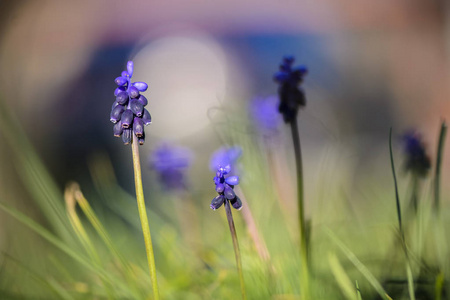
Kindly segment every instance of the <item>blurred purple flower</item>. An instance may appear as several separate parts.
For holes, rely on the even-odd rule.
[[[279,85],[278,91],[280,99],[280,103],[278,109],[283,116],[285,123],[290,123],[296,118],[299,108],[306,106],[306,99],[303,91],[299,86],[303,81],[303,77],[307,74],[308,70],[305,66],[292,67],[295,60],[294,56],[285,56],[280,66],[280,70],[274,74],[274,79]]]
[[[278,130],[280,123],[280,116],[277,108],[279,105],[279,101],[278,97],[273,95],[265,98],[259,97],[254,98],[250,103],[249,108],[250,113],[253,120],[256,126],[262,135],[266,136],[270,136],[276,134]]]
[[[187,148],[176,146],[166,143],[162,143],[153,151],[149,159],[149,166],[157,172],[159,181],[165,190],[182,190],[186,188],[185,177],[185,172],[192,162],[192,152]]]
[[[222,147],[213,153],[210,160],[210,164],[209,167],[211,171],[216,172],[219,168],[224,167],[229,165],[232,171],[232,169],[234,169],[235,164],[237,160],[242,154],[242,148],[238,146],[233,146],[231,147]]]
[[[110,121],[115,124],[113,127],[114,136],[118,137],[122,136],[122,139],[125,145],[132,143],[133,133],[138,139],[140,145],[144,144],[145,139],[144,126],[145,126],[151,123],[151,114],[143,107],[147,105],[147,99],[139,93],[146,91],[149,86],[144,82],[137,82],[131,83],[131,79],[133,74],[134,66],[132,61],[128,61],[127,66],[127,70],[122,72],[120,76],[115,79],[115,82],[118,86],[114,93],[116,100],[113,104],[110,116]]]
[[[210,205],[211,209],[215,210],[221,207],[225,201],[229,201],[234,208],[238,210],[242,209],[242,202],[238,196],[234,193],[234,186],[239,184],[239,176],[227,176],[231,171],[232,166],[240,156],[242,153],[241,147],[232,147],[230,148],[221,148],[213,154],[211,161],[210,166],[216,166],[216,175],[213,179],[215,185],[215,189],[218,194],[212,201]]]
[[[404,167],[406,171],[409,171],[413,173],[422,177],[426,176],[426,175],[431,167],[430,159],[426,152],[425,146],[420,135],[414,131],[410,131],[402,136],[402,140],[406,159]]]

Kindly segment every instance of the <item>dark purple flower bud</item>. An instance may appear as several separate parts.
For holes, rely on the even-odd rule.
[[[141,95],[137,98],[139,102],[144,106],[146,106],[148,103],[148,101],[146,97],[142,95]]]
[[[234,196],[236,196],[234,191],[229,185],[225,184],[224,194],[227,199],[232,199],[236,197]]]
[[[122,139],[125,145],[127,145],[131,143],[132,141],[132,130],[130,129],[124,129],[122,135]]]
[[[293,64],[295,60],[294,56],[290,55],[287,55],[283,57],[283,63],[288,65],[292,65]]]
[[[126,109],[122,114],[121,120],[122,122],[122,127],[125,128],[129,128],[133,121],[133,117],[134,117],[133,113],[130,109]]]
[[[132,61],[128,61],[127,64],[127,71],[130,77],[132,77],[134,69],[134,65]]]
[[[140,145],[143,145],[145,141],[145,133],[143,133],[143,135],[139,137],[138,136],[138,141]]]
[[[122,86],[121,86],[117,88],[116,87],[114,94],[116,96],[121,92],[126,92],[126,88]]]
[[[279,71],[274,74],[274,80],[278,82],[283,82],[288,80],[289,79],[289,75],[288,73],[283,71]]]
[[[138,117],[135,117],[133,123],[133,130],[136,136],[138,137],[142,137],[144,133],[144,125],[142,119]]]
[[[220,183],[219,182],[216,186],[216,192],[221,193],[224,191],[225,187],[225,185]]]
[[[122,115],[125,110],[125,108],[121,105],[116,105],[112,110],[110,116],[110,121],[114,123],[115,123],[120,120]]]
[[[127,92],[123,91],[122,91],[118,93],[116,97],[116,100],[119,104],[124,105],[125,105],[129,98]]]
[[[144,125],[148,125],[152,122],[150,112],[149,114],[148,110],[144,109],[143,112],[142,119],[144,123]]]
[[[140,92],[142,92],[146,91],[148,87],[147,83],[143,82],[137,82],[133,83],[133,86],[137,88]]]
[[[121,76],[125,78],[128,78],[129,77],[129,73],[126,71],[122,71]]]
[[[117,101],[114,101],[114,102],[111,108],[111,112],[117,105],[119,105]]]
[[[213,199],[210,206],[211,209],[215,210],[221,207],[223,204],[225,200],[224,196],[223,195],[219,195]]]
[[[128,93],[131,98],[137,98],[139,95],[139,91],[136,87],[132,86],[128,88]]]
[[[119,78],[118,76],[115,80],[115,82],[118,86],[122,86],[124,85],[128,82],[127,78],[120,76]]]
[[[122,123],[123,122],[119,121],[113,126],[113,132],[115,137],[120,137],[122,135],[123,131]]]
[[[141,117],[142,116],[144,107],[143,106],[137,99],[132,99],[130,102],[130,109],[133,113],[139,117]]]
[[[227,178],[226,177],[225,181],[227,184],[231,185],[235,186],[233,185],[238,185],[239,183],[239,177],[237,176],[231,176]]]
[[[242,208],[242,202],[238,196],[234,197],[236,198],[230,200],[231,205],[237,210],[241,210]]]

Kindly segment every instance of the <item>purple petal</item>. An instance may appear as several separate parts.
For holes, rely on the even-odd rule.
[[[213,199],[210,206],[211,209],[215,210],[221,207],[223,204],[225,200],[224,196],[223,195],[219,195]]]
[[[118,105],[112,109],[110,116],[110,121],[114,123],[115,123],[121,119],[121,115],[122,116],[125,109],[123,106],[119,105]]]
[[[118,93],[116,97],[116,101],[120,104],[123,105],[127,103],[125,102],[127,102],[129,98],[127,92],[123,91],[122,91]]]
[[[142,103],[143,106],[146,106],[148,103],[148,101],[146,97],[142,95],[141,95],[137,98],[140,103]]]
[[[120,137],[122,135],[123,131],[123,129],[121,121],[117,122],[113,127],[113,132],[115,137]]]
[[[116,87],[114,94],[116,97],[120,92],[125,91],[126,91],[126,88],[122,86],[117,88]]]
[[[128,78],[129,77],[129,73],[127,71],[123,71],[121,74],[122,77]]]
[[[132,130],[130,129],[124,129],[122,135],[122,139],[125,145],[127,145],[131,143],[132,139]]]
[[[133,83],[133,85],[134,86],[141,92],[142,92],[146,91],[148,87],[147,83],[143,82],[137,82]]]
[[[142,116],[144,107],[143,106],[137,99],[132,99],[130,102],[130,106],[129,106],[132,112],[139,117],[141,117]]]
[[[130,76],[131,77],[132,77],[134,68],[134,65],[132,61],[128,61],[127,64],[127,69],[128,73]]]
[[[121,121],[122,119],[122,127],[125,128],[129,128],[133,121],[133,113],[130,109],[126,109],[122,114]]]
[[[145,133],[143,133],[143,135],[139,137],[138,136],[138,141],[140,145],[143,145],[145,141]]]
[[[225,185],[224,194],[226,198],[230,200],[235,198],[235,196],[236,196],[234,191],[229,185]]]
[[[138,117],[135,117],[133,121],[133,130],[136,136],[138,137],[142,137],[144,133],[144,125],[142,119]]]
[[[132,86],[128,88],[128,93],[131,98],[137,98],[139,95],[139,91],[136,87]]]
[[[219,182],[216,186],[215,190],[217,191],[215,192],[222,193],[224,191],[225,185],[220,183]]]
[[[127,78],[123,77],[118,77],[115,79],[115,83],[119,86],[122,86],[126,84],[128,82]]]
[[[238,210],[241,210],[242,208],[242,202],[239,197],[236,196],[234,199],[230,200],[230,202],[233,207],[234,208]]]
[[[231,176],[225,179],[225,180],[227,184],[231,185],[235,186],[233,185],[238,185],[239,183],[239,177],[237,176]]]
[[[148,125],[152,122],[150,112],[149,114],[148,110],[144,109],[143,112],[142,119],[144,123],[144,125]]]

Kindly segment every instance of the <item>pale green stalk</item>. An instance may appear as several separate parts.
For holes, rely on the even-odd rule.
[[[139,213],[144,239],[147,258],[153,290],[154,298],[155,300],[159,299],[159,291],[157,282],[155,262],[153,248],[148,220],[147,216],[142,183],[140,161],[139,152],[139,148],[138,139],[134,137],[132,143],[132,152],[134,172],[135,182],[136,195]]]

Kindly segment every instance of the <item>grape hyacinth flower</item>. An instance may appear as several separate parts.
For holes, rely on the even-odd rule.
[[[135,185],[137,204],[143,235],[145,248],[152,286],[153,292],[153,299],[157,300],[160,299],[157,278],[155,261],[153,247],[145,202],[143,189],[139,149],[139,145],[143,144],[145,139],[144,126],[151,123],[151,117],[148,111],[143,107],[147,105],[147,99],[139,93],[146,91],[149,86],[143,82],[137,82],[131,83],[134,67],[132,61],[127,61],[127,70],[122,72],[121,76],[117,77],[115,81],[118,86],[115,91],[116,100],[113,105],[110,117],[111,122],[115,123],[113,128],[114,136],[118,137],[122,136],[122,140],[126,145],[131,143]]]
[[[303,168],[299,133],[297,121],[297,116],[298,110],[306,105],[306,100],[304,92],[299,86],[303,81],[303,77],[307,74],[307,70],[305,66],[293,67],[294,60],[294,56],[285,56],[279,68],[279,71],[274,74],[273,78],[279,85],[278,92],[280,101],[278,109],[282,115],[285,123],[290,124],[295,155],[297,184],[298,211],[300,242],[300,252],[302,265],[301,278],[303,283],[302,294],[302,299],[310,299],[309,290],[309,249],[307,235],[309,235],[306,222],[304,208]]]
[[[430,159],[426,152],[425,147],[420,135],[415,132],[409,132],[402,136],[404,151],[406,158],[405,164],[404,166],[405,170],[410,172],[415,175],[422,177],[426,176],[431,167]]]
[[[306,106],[306,99],[303,90],[298,86],[303,82],[303,78],[308,72],[305,66],[292,67],[295,60],[293,56],[285,56],[280,66],[280,70],[274,74],[274,79],[279,85],[278,94],[279,92],[280,101],[278,109],[282,115],[285,123],[290,123],[296,118],[299,108]]]
[[[218,194],[212,201],[210,205],[211,209],[216,210],[223,205],[225,206],[226,215],[232,239],[235,255],[236,263],[239,275],[241,289],[242,299],[246,299],[245,287],[239,245],[231,209],[230,206],[238,210],[242,209],[242,202],[239,197],[235,194],[234,187],[239,184],[239,176],[228,176],[237,160],[241,156],[242,152],[240,147],[235,146],[228,148],[221,148],[213,154],[210,163],[210,168],[216,171],[216,175],[213,179],[216,191]]]
[[[260,133],[265,137],[270,137],[275,135],[278,131],[281,119],[281,118],[277,109],[279,105],[279,100],[277,96],[273,95],[265,98],[263,97],[257,97],[252,100],[249,105],[249,111],[255,125]]]
[[[216,173],[216,175],[213,179],[216,186],[215,189],[219,195],[212,200],[210,207],[211,209],[215,210],[219,208],[223,205],[225,201],[229,201],[233,207],[239,211],[242,207],[242,202],[239,197],[235,194],[234,190],[234,186],[239,184],[239,176],[229,176],[225,178],[225,176],[229,174],[231,167],[229,164],[224,167],[219,167]]]
[[[184,172],[190,165],[192,160],[192,152],[187,148],[176,146],[166,143],[162,143],[151,154],[149,161],[150,167],[156,171],[161,184],[166,191],[175,190],[173,191],[186,189],[185,175]]]
[[[145,96],[144,96],[139,93],[146,91],[149,86],[144,82],[131,82],[134,67],[132,61],[128,61],[127,66],[127,70],[122,72],[121,76],[116,78],[115,82],[118,86],[114,93],[116,99],[113,104],[110,116],[110,121],[115,124],[113,127],[114,136],[118,137],[122,136],[122,139],[125,145],[131,144],[134,135],[138,140],[140,145],[144,145],[145,137],[144,126],[145,126],[151,123],[151,114],[144,108],[148,102]]]

